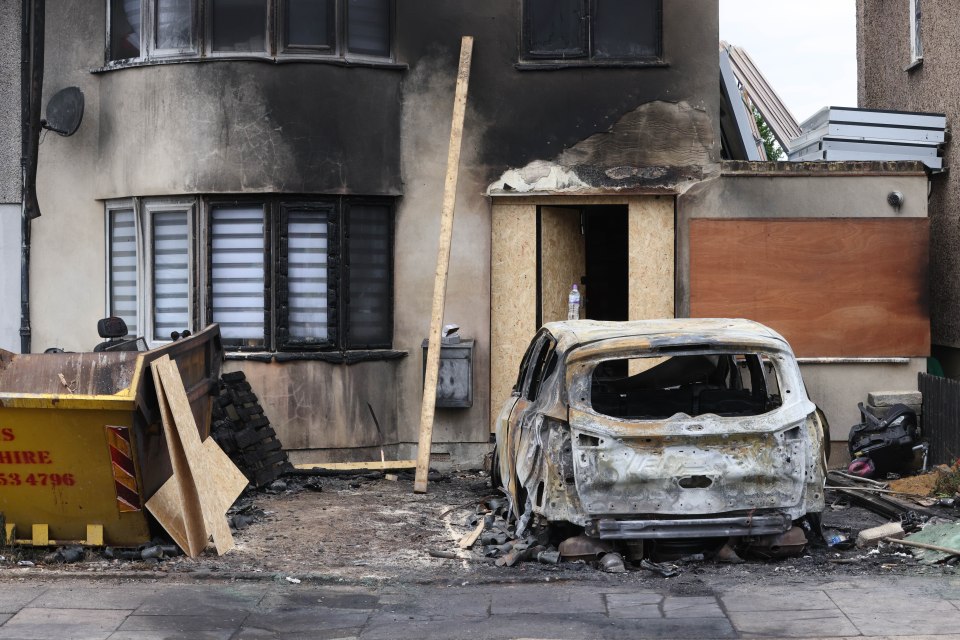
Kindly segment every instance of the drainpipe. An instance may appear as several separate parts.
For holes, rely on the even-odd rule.
[[[31,353],[30,299],[29,276],[30,267],[31,221],[41,215],[36,192],[36,182],[39,146],[44,56],[45,0],[22,0],[21,67],[22,160],[21,247],[21,321],[20,332],[22,353]]]

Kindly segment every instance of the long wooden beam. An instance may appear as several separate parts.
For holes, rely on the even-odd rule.
[[[426,493],[431,451],[437,388],[442,325],[451,245],[461,146],[472,55],[473,41],[472,36],[464,36],[462,40],[456,86],[441,217],[439,246],[435,278],[429,339],[420,421],[417,463],[414,487],[416,493]]]

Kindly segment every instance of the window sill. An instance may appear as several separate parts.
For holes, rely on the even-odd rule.
[[[911,72],[916,70],[922,67],[924,59],[921,57],[911,62],[908,66],[907,65],[904,69],[905,72]]]
[[[190,57],[164,57],[144,59],[134,59],[112,62],[98,68],[91,69],[89,73],[98,74],[105,73],[124,69],[176,64],[191,64],[213,62],[257,62],[269,64],[322,64],[334,66],[372,68],[392,70],[405,70],[409,68],[407,64],[386,60],[381,61],[364,58],[347,58],[292,54],[268,55],[248,55],[218,54],[213,55]]]
[[[280,363],[298,361],[317,361],[335,364],[344,364],[348,365],[363,362],[386,361],[402,359],[408,356],[407,351],[385,349],[371,350],[333,351],[323,352],[245,352],[233,351],[224,354],[225,360],[238,361],[273,362]]]
[[[558,60],[527,60],[514,63],[514,68],[519,71],[547,71],[571,69],[587,69],[594,68],[599,69],[648,68],[665,68],[670,66],[669,62],[662,60],[654,60],[644,61],[640,60],[632,61],[624,60],[612,61]]]

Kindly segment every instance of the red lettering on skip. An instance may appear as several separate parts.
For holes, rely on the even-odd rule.
[[[15,437],[13,430],[10,428],[4,428],[0,430],[0,440],[5,442],[14,441]]]

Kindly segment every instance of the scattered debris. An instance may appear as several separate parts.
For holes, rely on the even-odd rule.
[[[952,556],[960,556],[960,525],[953,523],[946,524],[929,524],[920,531],[909,536],[902,540],[888,540],[899,544],[918,548],[914,553],[923,564],[933,564],[944,560]]]
[[[874,544],[882,540],[901,539],[906,535],[901,522],[895,522],[860,531],[856,540],[856,546],[861,549]]]
[[[293,577],[288,576],[284,579],[288,582],[292,584],[301,584],[302,581],[300,579]]]
[[[640,562],[641,568],[657,573],[663,577],[668,578],[679,575],[681,573],[680,568],[675,565],[666,563],[656,563],[645,559]]]

